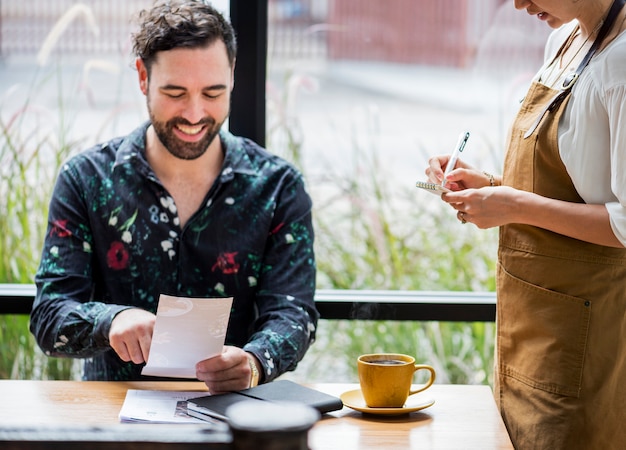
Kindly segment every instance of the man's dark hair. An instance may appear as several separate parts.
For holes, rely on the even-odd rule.
[[[138,16],[139,30],[132,35],[134,55],[142,59],[149,72],[151,67],[158,52],[181,48],[195,48],[206,47],[218,40],[223,41],[226,47],[229,62],[232,68],[235,60],[237,48],[235,34],[231,24],[224,18],[222,14],[204,0],[167,0],[156,3],[152,8],[141,11]]]

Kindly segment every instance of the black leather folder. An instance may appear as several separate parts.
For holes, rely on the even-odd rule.
[[[343,404],[340,398],[304,386],[288,380],[279,380],[260,385],[256,387],[240,391],[194,398],[187,401],[187,411],[189,415],[211,421],[215,418],[222,420],[227,420],[226,411],[229,406],[242,401],[249,401],[253,408],[254,402],[293,402],[302,403],[317,409],[321,414],[341,409]]]

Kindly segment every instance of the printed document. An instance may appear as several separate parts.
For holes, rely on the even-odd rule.
[[[142,390],[128,389],[122,408],[119,414],[120,421],[126,423],[187,423],[206,424],[207,420],[201,420],[193,417],[187,414],[187,400],[197,397],[207,395],[208,391],[168,391]],[[218,423],[218,420],[212,423]]]

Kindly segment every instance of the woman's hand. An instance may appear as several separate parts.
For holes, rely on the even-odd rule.
[[[458,159],[455,168],[448,173],[445,186],[454,192],[443,194],[441,198],[456,210],[458,220],[462,223],[470,222],[483,229],[502,225],[511,221],[510,217],[512,212],[510,206],[514,203],[515,189],[496,187],[491,182],[496,183],[496,179]],[[425,172],[430,182],[441,184],[448,163],[450,159],[449,154],[430,157],[428,166]]]
[[[452,191],[457,191],[472,188],[478,188],[491,185],[489,177],[485,173],[478,170],[461,160],[457,160],[456,166],[446,177],[446,182],[445,186]],[[450,155],[440,155],[429,158],[429,164],[425,172],[430,182],[440,184],[442,183],[447,165],[450,159]]]
[[[534,226],[577,239],[595,244],[619,248],[625,248],[612,229],[608,212],[606,206],[602,204],[573,203],[544,197],[540,195],[506,186],[501,186],[501,177],[493,177],[493,185],[490,176],[459,160],[455,169],[448,174],[446,185],[452,192],[442,194],[441,198],[457,211],[457,218],[462,223],[472,223],[479,228],[484,229],[515,223]],[[441,184],[449,155],[430,157],[428,167],[425,172],[430,182]]]
[[[472,223],[479,228],[484,229],[495,227],[514,222],[519,221],[521,217],[517,217],[521,211],[519,204],[519,198],[528,193],[504,186],[493,187],[489,186],[476,189],[472,188],[462,190],[443,194],[441,199],[453,207],[457,211],[457,217],[461,223]]]

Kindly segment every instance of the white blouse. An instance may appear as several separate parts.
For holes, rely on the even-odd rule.
[[[572,89],[571,97],[559,123],[558,138],[560,156],[580,196],[587,204],[605,204],[609,214],[611,227],[617,238],[626,246],[626,31],[594,56]],[[577,24],[573,21],[554,31],[547,41],[544,66],[534,79],[538,80],[551,73],[549,66],[556,53]],[[591,44],[587,44],[572,63],[573,67],[577,66]],[[565,70],[561,79],[568,74],[570,70]],[[560,87],[562,81],[558,81],[554,86]],[[549,86],[555,80],[550,80],[545,83]],[[552,74],[561,72],[558,67]]]

